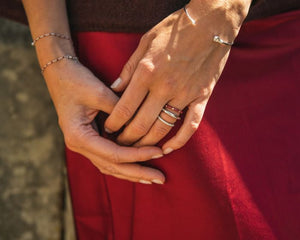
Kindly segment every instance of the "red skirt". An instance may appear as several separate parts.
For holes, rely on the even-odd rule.
[[[198,130],[184,147],[160,159],[148,161],[150,165],[163,171],[167,178],[165,185],[145,185],[121,180],[101,174],[86,158],[69,150],[66,151],[68,173],[78,240],[183,240],[197,240],[272,239],[293,240],[300,239],[300,116],[299,112],[300,74],[300,11],[294,11],[261,20],[252,21],[244,24],[234,46],[224,71],[210,99],[202,122]],[[76,34],[78,45],[78,53],[82,63],[92,70],[102,80],[109,84],[117,78],[123,66],[137,46],[141,34],[87,32]],[[167,137],[174,135],[180,124]]]

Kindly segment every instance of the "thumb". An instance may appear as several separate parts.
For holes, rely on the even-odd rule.
[[[90,104],[89,104],[91,108],[99,110],[105,112],[109,114],[111,113],[114,107],[117,103],[119,99],[119,97],[109,88],[102,83],[100,83],[100,86],[99,86],[92,91],[94,93],[90,93],[90,98],[89,100]]]
[[[121,73],[120,74],[119,78],[115,80],[113,84],[110,87],[114,90],[112,91],[119,92],[124,91],[127,86],[129,83],[135,71],[138,64],[144,55],[148,48],[148,45],[149,41],[146,36],[148,35],[144,35],[141,39],[137,48],[135,51],[124,66]]]

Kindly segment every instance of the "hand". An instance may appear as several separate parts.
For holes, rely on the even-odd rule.
[[[203,0],[199,2],[193,1],[186,7],[190,15],[195,21],[195,25],[181,9],[169,16],[143,36],[137,49],[124,67],[119,79],[112,86],[114,91],[119,92],[125,90],[121,98],[106,121],[105,126],[108,132],[118,131],[124,124],[128,124],[118,138],[119,143],[126,145],[136,144],[134,146],[154,145],[168,133],[171,128],[156,118],[159,116],[168,122],[175,123],[175,119],[161,111],[166,103],[179,109],[188,108],[183,124],[175,136],[165,143],[162,148],[166,154],[183,146],[197,129],[202,118],[206,105],[215,85],[219,78],[229,55],[230,47],[213,42],[213,36],[218,35],[223,39],[230,42],[237,36],[239,29],[249,7],[251,1],[243,1],[233,0],[224,2],[219,0],[213,1]]]
[[[63,60],[50,66],[45,70],[44,74],[50,94],[56,108],[59,119],[59,124],[63,132],[66,144],[68,148],[85,156],[103,173],[119,178],[135,182],[148,183],[163,183],[165,180],[164,175],[158,170],[142,166],[135,162],[139,162],[162,156],[162,149],[155,147],[127,147],[119,146],[113,142],[100,136],[96,130],[92,127],[92,122],[100,110],[110,114],[119,98],[86,68],[80,64],[69,60]]]

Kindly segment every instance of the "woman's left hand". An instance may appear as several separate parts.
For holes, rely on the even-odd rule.
[[[127,145],[135,144],[136,146],[147,145],[154,145],[170,131],[171,127],[159,120],[158,115],[169,123],[173,123],[177,120],[161,111],[167,103],[179,109],[188,108],[183,124],[175,136],[165,143],[162,148],[166,154],[183,146],[197,129],[199,125],[209,98],[222,72],[230,51],[230,47],[225,45],[213,42],[213,38],[216,34],[226,41],[230,42],[234,40],[247,13],[251,1],[237,0],[200,0],[192,0],[186,7],[190,16],[195,22],[194,24],[182,10],[177,11],[166,18],[143,36],[137,49],[124,67],[119,79],[111,87],[118,92],[125,90],[121,98],[106,121],[105,126],[108,132],[118,131],[123,125],[128,124],[118,138],[118,142]]]

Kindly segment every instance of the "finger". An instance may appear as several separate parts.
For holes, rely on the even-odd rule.
[[[172,128],[172,127],[165,123],[176,124],[177,119],[173,117],[162,111],[161,111],[160,115],[161,119],[157,119],[149,132],[141,139],[135,144],[133,145],[138,147],[141,146],[147,146],[154,145],[159,142],[162,138],[166,136]],[[176,108],[182,109],[185,107],[182,101],[174,101],[174,100],[168,104],[172,106],[176,106]],[[178,112],[170,110],[165,108],[167,110],[178,116]]]
[[[166,101],[166,100],[161,98],[161,96],[157,96],[157,95],[150,92],[143,104],[138,111],[134,118],[123,131],[119,136],[117,140],[120,144],[129,145],[130,145],[138,140],[142,137],[147,134],[147,133],[151,128],[151,127],[156,120],[158,115],[159,115]]]
[[[100,82],[99,86],[98,86],[92,91],[88,94],[86,96],[86,101],[88,102],[88,106],[92,108],[92,109],[96,109],[107,113],[110,114],[117,103],[119,99],[111,89],[107,87],[101,82]]]
[[[122,179],[134,182],[137,182],[145,184],[150,184],[154,183],[158,184],[162,184],[165,182],[165,178],[164,174],[160,171],[156,169],[148,167],[143,166],[138,164],[113,164],[109,162],[104,159],[102,159],[95,155],[87,152],[86,156],[103,174],[110,175]]]
[[[135,51],[124,66],[121,73],[120,72],[120,77],[116,80],[114,82],[110,87],[116,92],[118,92],[122,91],[126,88],[132,77],[136,69],[139,62],[142,58],[148,49],[149,41],[146,36],[145,34],[141,39],[137,48]]]
[[[155,159],[163,156],[161,148],[156,147],[142,147],[138,148],[134,147],[126,147],[120,146],[113,142],[107,139],[100,137],[96,131],[89,125],[82,127],[81,133],[78,133],[79,137],[75,137],[75,141],[79,144],[77,151],[84,155],[91,153],[101,158],[108,160],[113,163],[119,163],[138,162],[145,161],[151,159]]]
[[[204,112],[205,106],[206,105],[202,102],[195,102],[190,104],[189,109],[186,114],[183,124],[174,137],[173,137],[162,146],[164,154],[168,154],[174,150],[178,149],[185,145],[198,128],[202,118]]]
[[[111,176],[124,180],[130,181],[131,182],[135,182],[135,183],[139,182],[139,183],[151,185],[152,183],[151,181],[140,179],[138,179],[126,176],[115,174],[111,174]]]
[[[139,182],[144,183],[140,180],[156,183],[158,184],[162,184],[165,182],[165,178],[164,174],[160,171],[156,169],[140,165],[141,164],[135,164],[130,163],[126,164],[121,164],[120,168],[119,169],[121,174],[123,175],[128,174],[128,175],[133,177],[139,179]]]
[[[117,178],[133,182],[139,182],[140,179],[135,178],[128,175],[127,176],[123,175],[121,175],[117,169],[118,168],[114,166],[110,163],[106,163],[108,162],[91,153],[88,153],[84,156],[86,157],[92,162],[95,167],[97,167],[102,174],[113,176]]]
[[[105,122],[104,126],[108,133],[115,132],[119,130],[125,123],[131,119],[138,108],[146,96],[148,92],[147,87],[141,82],[144,82],[137,78],[146,77],[141,74],[139,70],[137,69],[130,84],[128,86],[121,98],[114,108],[112,112],[109,116]]]

